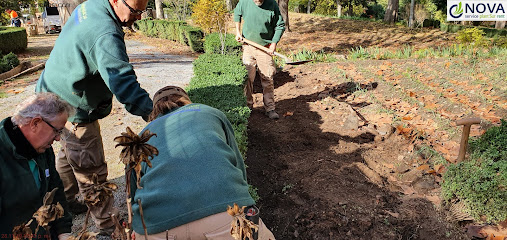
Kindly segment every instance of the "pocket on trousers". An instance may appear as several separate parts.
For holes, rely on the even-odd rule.
[[[69,162],[73,167],[84,168],[88,168],[97,167],[103,165],[105,162],[103,155],[102,145],[100,145],[101,141],[93,140],[86,144],[78,143],[66,142],[66,152],[68,156]]]
[[[230,223],[225,225],[213,231],[204,234],[207,240],[226,240],[233,239],[230,233],[231,227]]]

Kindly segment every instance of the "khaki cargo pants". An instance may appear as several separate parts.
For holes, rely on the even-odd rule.
[[[244,90],[248,105],[252,106],[254,102],[252,97],[253,91],[253,85],[258,67],[261,79],[261,83],[263,90],[263,101],[266,112],[270,111],[275,110],[274,89],[274,84],[273,77],[275,73],[276,69],[274,61],[272,56],[267,53],[252,46],[245,44],[243,46],[243,58],[242,60],[248,72],[248,80],[245,86]]]
[[[166,231],[159,233],[148,235],[148,240],[172,240],[181,239],[204,240],[234,240],[230,234],[232,217],[226,212],[216,214],[191,222]],[[258,226],[259,228],[258,240],[275,240],[274,236],[260,218]],[[136,240],[141,240],[145,239],[143,234],[140,234],[134,231]]]
[[[61,140],[62,148],[59,153],[56,162],[56,168],[62,180],[67,201],[74,201],[78,193],[84,194],[84,188],[92,184],[92,177],[95,172],[98,176],[98,183],[106,182],[108,173],[105,158],[99,122],[95,121],[90,123],[75,123],[67,122]],[[94,218],[97,228],[102,229],[111,228],[114,224],[109,213],[114,213],[113,208],[114,198],[112,197],[100,206],[89,206],[91,214]]]

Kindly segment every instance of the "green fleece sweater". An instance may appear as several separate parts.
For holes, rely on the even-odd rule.
[[[279,10],[277,3],[273,0],[265,0],[261,6],[257,6],[252,0],[240,0],[234,11],[234,22],[241,22],[242,17],[244,21],[242,29],[242,33],[245,38],[264,46],[270,43],[275,43],[279,42],[285,29],[285,24]]]
[[[142,167],[140,184],[143,189],[135,189],[135,176],[132,181],[133,213],[134,211],[133,226],[134,231],[144,234],[139,211],[138,199],[141,200],[145,222],[148,234],[155,234],[217,213],[226,212],[227,206],[236,203],[240,206],[248,206],[253,205],[254,201],[249,194],[245,167],[243,159],[238,149],[231,124],[222,112],[214,108],[200,104],[191,104],[179,108],[152,121],[143,131],[148,130],[158,135],[151,138],[148,142],[159,150],[159,155],[151,159],[152,167],[150,168],[143,162]]]
[[[0,231],[0,239],[12,239],[12,231],[14,227],[21,224],[25,224],[31,219],[33,214],[42,206],[44,194],[58,187],[53,203],[60,202],[64,209],[67,209],[67,203],[64,195],[62,182],[55,168],[55,156],[52,148],[47,149],[43,154],[35,154],[34,159],[39,173],[40,185],[40,189],[37,187],[34,176],[29,167],[29,160],[19,154],[19,150],[11,140],[6,130],[6,126],[12,128],[13,126],[9,118],[0,121]],[[52,239],[56,239],[58,234],[71,232],[72,218],[68,211],[65,211],[63,218],[58,219],[50,224],[50,228],[51,234],[46,233],[45,228],[39,228],[37,235],[34,239],[47,239],[50,234]],[[33,233],[37,224],[35,219],[30,226]],[[22,134],[19,129],[17,135]],[[27,142],[26,138],[22,137]]]
[[[141,88],[137,80],[135,73],[127,55],[122,27],[108,0],[89,0],[76,7],[61,32],[58,38],[37,84],[36,91],[52,92],[57,94],[77,109],[77,114],[68,120],[72,122],[92,122],[108,115],[111,110],[113,93],[131,114],[142,116],[148,116],[152,109],[152,102],[147,92]]]

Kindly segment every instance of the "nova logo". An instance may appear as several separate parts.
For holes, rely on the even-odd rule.
[[[462,2],[458,2],[460,3],[456,5],[452,5],[450,8],[449,14],[454,18],[458,18],[462,16],[463,12],[462,6]]]
[[[447,21],[464,21],[462,20],[470,21],[504,21],[507,19],[506,14],[507,2],[504,0],[460,0],[462,1],[454,0],[447,0]]]

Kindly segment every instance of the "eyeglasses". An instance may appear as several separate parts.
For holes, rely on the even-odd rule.
[[[44,121],[47,124],[52,128],[54,132],[57,136],[62,134],[63,130],[63,127],[62,129],[58,129],[56,128],[51,124],[43,118],[41,118],[43,122]]]
[[[128,7],[131,13],[131,15],[136,16],[138,16],[145,12],[147,10],[137,10],[128,5],[125,0],[122,0],[122,1],[125,5],[126,6]]]

